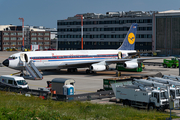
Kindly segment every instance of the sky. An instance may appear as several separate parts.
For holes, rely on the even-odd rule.
[[[86,13],[99,13],[106,14],[106,12],[111,11],[126,11],[124,12],[131,11],[160,11],[175,10],[179,10],[180,8],[180,0],[0,0],[0,25],[7,25],[11,24],[16,25],[22,25],[22,22],[17,18],[24,18],[24,25],[39,26],[43,26],[47,28],[57,28],[57,20],[63,20],[69,18],[67,17],[72,17],[77,14]]]

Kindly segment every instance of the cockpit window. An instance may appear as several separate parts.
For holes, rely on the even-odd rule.
[[[14,56],[10,56],[9,59],[16,59],[18,58]]]

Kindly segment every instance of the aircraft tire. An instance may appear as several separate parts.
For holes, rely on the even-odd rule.
[[[77,68],[75,68],[74,67],[73,72],[77,72]]]
[[[88,68],[86,71],[86,74],[90,74],[90,70]]]

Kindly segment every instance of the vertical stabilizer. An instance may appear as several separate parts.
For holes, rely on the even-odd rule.
[[[136,33],[137,29],[137,23],[133,23],[130,28],[124,40],[122,45],[117,49],[119,50],[134,50],[135,46]]]

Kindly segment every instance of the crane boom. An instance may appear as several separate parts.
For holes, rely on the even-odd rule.
[[[180,77],[179,76],[171,75],[163,75],[164,80],[165,79],[169,79],[177,81],[180,81]]]
[[[167,84],[171,84],[176,86],[180,86],[180,82],[175,81],[168,79],[161,78],[155,77],[149,77],[148,80],[154,81]]]

